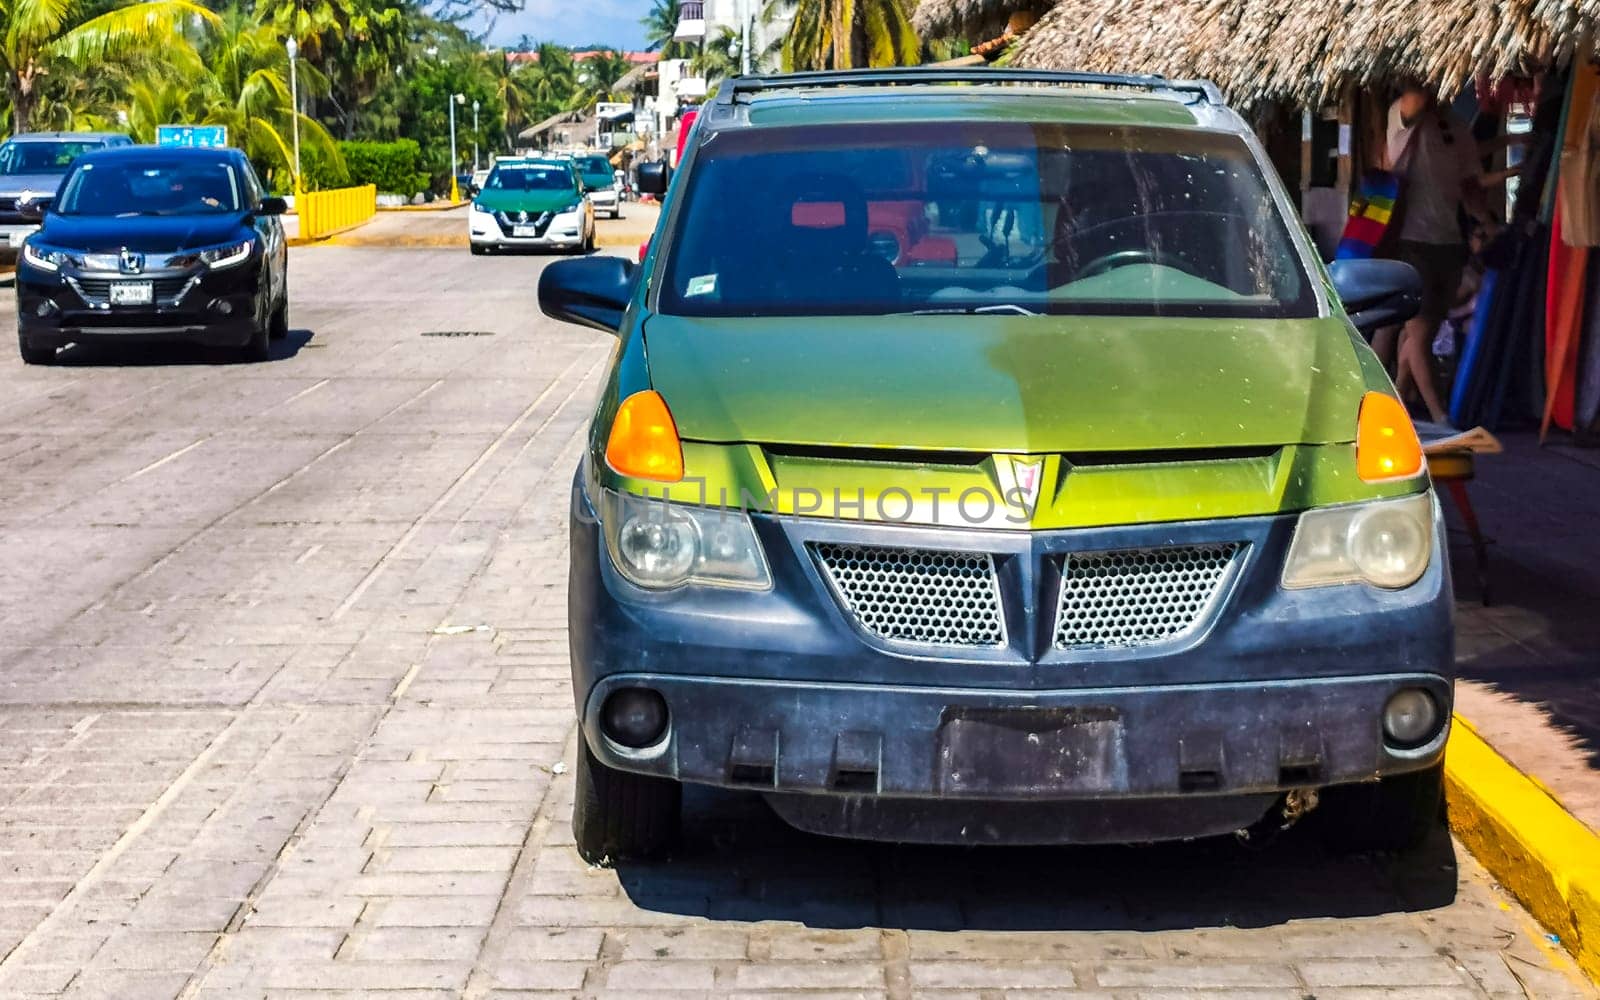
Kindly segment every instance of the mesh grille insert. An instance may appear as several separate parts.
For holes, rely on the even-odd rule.
[[[1006,643],[994,561],[988,553],[817,543],[812,547],[843,605],[867,632],[885,639],[949,646],[996,647]]]
[[[1235,542],[1209,545],[1069,554],[1063,558],[1061,591],[1054,642],[1057,649],[1140,646],[1173,638],[1192,628],[1207,609],[1243,546]]]

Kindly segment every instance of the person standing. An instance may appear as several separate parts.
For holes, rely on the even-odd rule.
[[[1413,386],[1421,397],[1433,422],[1448,423],[1448,411],[1434,379],[1431,352],[1435,334],[1453,304],[1469,254],[1460,218],[1464,210],[1488,228],[1494,225],[1485,208],[1483,173],[1478,146],[1468,124],[1439,104],[1434,94],[1420,85],[1410,84],[1393,103],[1388,112],[1387,151],[1390,169],[1402,178],[1401,217],[1396,256],[1416,268],[1422,280],[1422,310],[1399,331],[1394,380],[1403,399]],[[1382,358],[1392,345],[1375,339],[1374,346]]]

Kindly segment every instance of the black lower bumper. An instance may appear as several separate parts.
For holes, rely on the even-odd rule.
[[[162,317],[151,323],[126,325],[106,323],[76,324],[72,323],[48,324],[19,321],[19,333],[33,346],[58,348],[73,344],[149,343],[188,344],[215,347],[241,347],[248,343],[256,329],[253,320],[222,320],[203,322],[175,317]]]

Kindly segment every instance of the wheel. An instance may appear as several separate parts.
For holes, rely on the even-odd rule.
[[[475,243],[470,245],[470,250],[472,255],[479,256],[487,255],[489,251],[487,246]]]
[[[621,206],[620,205],[612,211],[611,218],[614,220],[618,220],[622,219],[623,215]]]
[[[585,237],[581,252],[584,253],[592,253],[596,247],[596,234],[592,225]]]
[[[50,365],[55,363],[56,350],[52,347],[33,344],[19,330],[18,337],[19,352],[23,363],[30,365]]]
[[[286,291],[271,316],[269,323],[269,336],[271,340],[281,340],[287,338],[289,331],[287,312],[288,308],[287,295]]]
[[[1388,777],[1372,783],[1331,787],[1322,791],[1320,805],[1312,815],[1319,822],[1324,840],[1332,850],[1343,852],[1385,851],[1404,852],[1419,848],[1442,821],[1443,789],[1443,767],[1441,763],[1429,769]]]
[[[615,770],[597,761],[580,734],[572,827],[578,852],[587,863],[600,865],[623,860],[659,857],[676,842],[680,825],[682,786],[675,781]]]
[[[248,362],[259,362],[268,360],[270,356],[271,326],[271,315],[266,322],[255,322],[249,339],[240,351],[241,360]]]

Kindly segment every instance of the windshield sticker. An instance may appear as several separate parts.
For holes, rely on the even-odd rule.
[[[685,293],[685,297],[692,297],[710,295],[716,291],[717,283],[717,274],[694,277],[689,280]]]

